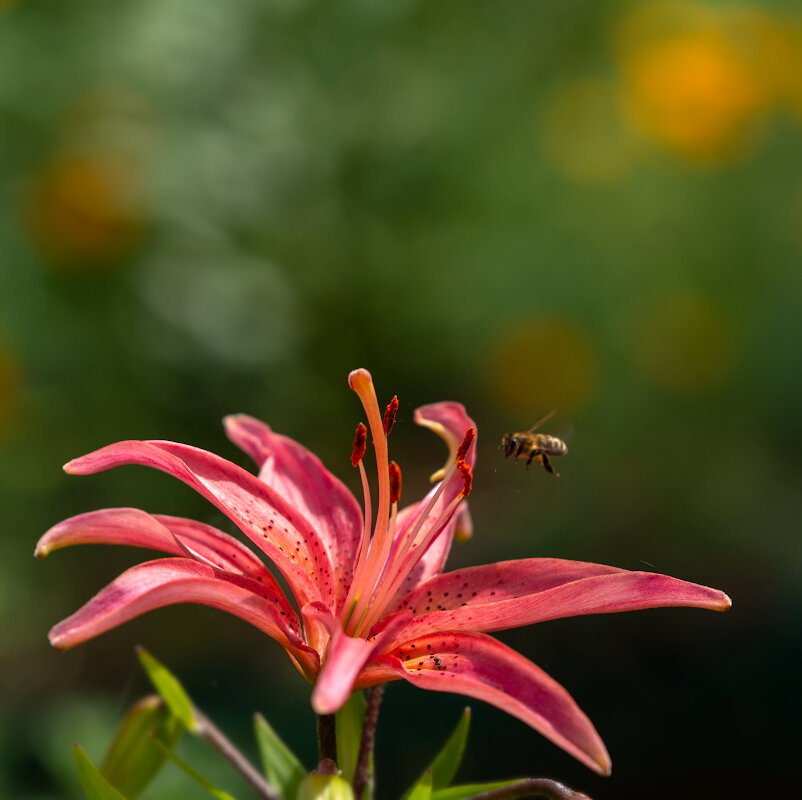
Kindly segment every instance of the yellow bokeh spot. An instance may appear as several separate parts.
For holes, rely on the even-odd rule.
[[[598,369],[597,358],[587,338],[579,328],[566,321],[558,319],[542,319],[522,322],[504,333],[491,352],[487,372],[490,382],[490,392],[499,406],[512,417],[520,418],[523,426],[534,423],[538,417],[551,410],[558,409],[560,413],[573,412],[587,403],[596,388]]]
[[[582,79],[562,86],[550,98],[538,119],[538,134],[542,150],[554,168],[566,177],[581,183],[607,183],[616,181],[626,175],[632,165],[635,141],[622,122],[620,113],[621,95],[616,83],[599,79]]]
[[[648,137],[680,155],[700,161],[720,161],[741,154],[753,140],[762,118],[772,99],[773,90],[760,66],[761,59],[757,57],[753,37],[744,35],[746,28],[734,24],[734,19],[702,7],[684,3],[658,2],[639,7],[624,22],[620,31],[618,53],[623,76],[627,116],[632,126]]]
[[[644,375],[657,386],[674,391],[693,394],[715,388],[731,373],[735,365],[737,345],[735,327],[713,301],[689,290],[665,295],[643,312],[635,327],[636,333],[632,342],[635,360]]]
[[[49,259],[57,265],[88,268],[106,265],[126,255],[135,243],[141,230],[142,215],[137,196],[136,181],[130,170],[122,160],[100,154],[82,154],[59,158],[39,175],[35,182],[29,209],[29,227],[36,244]]]

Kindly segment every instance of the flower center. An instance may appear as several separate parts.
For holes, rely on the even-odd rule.
[[[357,428],[351,462],[360,469],[365,501],[364,525],[352,584],[341,613],[344,629],[349,635],[367,637],[373,625],[380,619],[405,579],[438,536],[444,531],[462,499],[470,492],[472,475],[465,458],[475,433],[473,428],[469,429],[454,459],[433,495],[403,530],[402,536],[396,538],[396,526],[401,487],[401,470],[395,462],[389,462],[387,436],[393,427],[399,402],[395,396],[381,415],[370,372],[360,368],[349,375],[349,384],[359,397],[365,410],[373,439],[378,475],[378,502],[375,525],[371,534],[372,510],[369,484],[363,461],[366,450],[367,430],[362,422]],[[462,480],[462,489],[431,522],[433,512],[445,489],[458,472]]]

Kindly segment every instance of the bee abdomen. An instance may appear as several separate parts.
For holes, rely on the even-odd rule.
[[[544,434],[543,433],[540,448],[548,454],[556,456],[563,455],[567,452],[567,447],[563,441],[556,437]]]

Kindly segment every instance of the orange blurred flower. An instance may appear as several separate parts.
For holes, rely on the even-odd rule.
[[[558,408],[561,412],[572,411],[585,405],[595,390],[598,368],[596,355],[588,339],[578,327],[562,319],[525,320],[504,333],[490,354],[488,372],[492,395],[500,407],[513,416],[533,421],[545,411]]]
[[[622,24],[619,39],[619,59],[624,78],[627,111],[630,122],[646,136],[681,155],[699,161],[720,161],[741,154],[751,142],[772,99],[772,88],[759,66],[753,32],[724,13],[687,3],[661,1],[638,7]]]
[[[6,430],[15,416],[19,406],[21,377],[20,365],[16,356],[8,347],[0,344],[0,432]]]
[[[60,157],[43,171],[36,180],[30,203],[28,220],[31,233],[37,245],[56,264],[73,267],[95,267],[108,265],[126,255],[137,241],[142,227],[142,210],[138,199],[136,181],[131,169],[120,159],[96,153]]]

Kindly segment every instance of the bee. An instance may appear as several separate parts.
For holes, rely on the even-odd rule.
[[[527,456],[526,466],[528,467],[533,460],[542,465],[552,476],[559,477],[559,473],[555,472],[548,457],[557,457],[567,454],[567,445],[560,439],[551,435],[533,432],[542,424],[550,418],[556,411],[552,411],[525,431],[505,434],[501,443],[506,457],[513,455],[516,462],[520,456]]]

